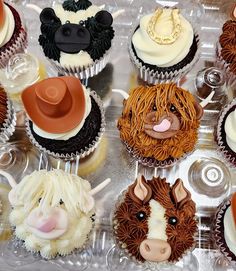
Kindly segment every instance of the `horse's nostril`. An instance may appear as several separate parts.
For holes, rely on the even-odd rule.
[[[166,248],[162,248],[160,251],[161,254],[165,254],[166,252]]]
[[[148,252],[152,251],[151,250],[148,244],[145,244],[145,250]]]

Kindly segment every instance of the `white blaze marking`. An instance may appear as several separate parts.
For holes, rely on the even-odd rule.
[[[163,207],[156,201],[152,199],[149,204],[150,204],[151,212],[150,216],[148,220],[148,233],[147,238],[150,239],[158,239],[162,240],[167,241],[166,229],[167,225],[166,219],[165,216],[166,209]]]

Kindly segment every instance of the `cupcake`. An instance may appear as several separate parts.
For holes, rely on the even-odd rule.
[[[77,249],[82,249],[86,242],[91,231],[93,224],[95,212],[95,202],[93,196],[107,185],[109,181],[108,180],[92,190],[89,182],[75,175],[72,175],[61,170],[56,170],[50,171],[42,170],[40,171],[35,171],[29,175],[25,176],[18,185],[11,177],[5,175],[12,187],[8,197],[12,207],[9,219],[11,224],[14,228],[14,233],[17,238],[23,241],[24,246],[27,251],[34,253],[39,253],[43,258],[48,259],[54,258],[57,255],[65,256]]]
[[[220,205],[216,214],[216,218],[215,222],[214,231],[213,233],[215,238],[216,244],[220,250],[228,260],[235,264],[236,264],[236,193],[234,193],[230,198],[226,200]]]
[[[0,0],[0,68],[4,68],[7,64],[11,56],[19,52],[23,52],[27,45],[27,34],[19,14],[14,7],[7,3],[4,3],[3,0]]]
[[[68,160],[72,160],[76,158],[83,158],[93,152],[97,146],[105,129],[104,112],[101,101],[95,93],[88,90],[80,83],[80,80],[74,77],[59,77],[46,79],[31,86],[25,89],[22,94],[22,101],[29,119],[25,122],[28,135],[33,144],[41,151],[48,153],[56,158],[60,158]]]
[[[236,99],[234,99],[231,103],[225,106],[220,115],[219,118],[216,131],[216,140],[219,147],[219,151],[222,153],[226,160],[232,164],[232,165],[236,166]]]
[[[155,167],[164,167],[172,165],[176,162],[194,150],[198,137],[198,128],[200,124],[200,119],[203,113],[203,108],[195,99],[191,93],[179,87],[173,83],[168,84],[161,84],[149,87],[140,86],[132,90],[128,99],[124,101],[124,106],[122,114],[118,121],[118,128],[120,131],[120,137],[127,147],[128,151],[144,165]]]
[[[82,79],[86,79],[95,75],[103,69],[108,61],[109,50],[111,47],[111,43],[114,36],[114,31],[112,26],[113,18],[110,13],[102,9],[104,7],[93,5],[89,0],[81,0],[77,1],[73,0],[66,0],[61,4],[57,4],[52,8],[47,8],[43,9],[40,15],[41,25],[41,34],[39,37],[39,42],[46,57],[48,58],[61,74],[68,75],[74,75]]]
[[[135,260],[142,263],[175,263],[186,254],[189,250],[193,248],[195,242],[194,239],[197,229],[197,222],[195,218],[196,207],[191,198],[191,194],[186,189],[180,179],[177,179],[172,186],[164,179],[154,177],[150,180],[147,180],[141,175],[123,194],[121,198],[117,202],[113,219],[113,225],[115,237],[120,248],[125,250],[130,257]]]
[[[6,143],[10,138],[13,134],[15,130],[16,122],[16,117],[15,112],[13,108],[12,104],[7,95],[7,94],[4,89],[0,86],[0,143]]]
[[[199,36],[192,26],[180,13],[179,9],[165,8],[157,8],[155,12],[142,17],[138,26],[136,26],[131,38],[129,49],[130,56],[132,61],[138,70],[140,78],[150,84],[157,84],[155,83],[177,80],[182,76],[188,72],[197,61],[199,57]]]

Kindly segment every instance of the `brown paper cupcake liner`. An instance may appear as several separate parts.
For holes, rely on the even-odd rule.
[[[10,138],[13,134],[15,130],[16,122],[16,115],[15,111],[13,107],[13,105],[10,99],[8,97],[7,104],[7,113],[5,121],[2,126],[0,130],[0,143],[6,143]]]
[[[178,163],[178,162],[183,160],[185,159],[195,151],[195,149],[190,152],[184,154],[182,157],[178,158],[169,158],[165,160],[161,161],[154,159],[155,158],[142,157],[138,151],[129,146],[130,145],[126,142],[124,142],[125,145],[127,150],[131,155],[133,157],[141,164],[144,166],[155,168],[166,168],[171,167]]]
[[[129,252],[123,245],[123,243],[118,240],[116,236],[116,227],[118,226],[118,222],[115,218],[115,212],[124,201],[126,193],[129,191],[127,190],[125,190],[121,192],[118,197],[113,210],[111,213],[111,224],[113,229],[113,233],[115,241],[115,243],[119,248],[119,249],[124,251],[124,252],[131,258],[129,259],[136,263],[143,266],[143,270],[161,270],[161,268],[167,268],[176,264],[178,261],[172,262],[164,261],[166,262],[153,262],[147,261],[143,262],[139,261],[132,255]],[[179,261],[189,253],[190,252],[191,252],[195,249],[195,245],[193,245],[193,247],[184,253]],[[197,233],[196,233],[194,237],[196,237]]]
[[[233,155],[234,152],[229,150],[230,149],[223,137],[222,130],[222,126],[226,116],[229,111],[232,107],[236,107],[236,99],[234,99],[234,100],[223,108],[221,112],[219,117],[218,122],[216,129],[216,141],[218,145],[218,149],[217,150],[219,154],[223,154],[222,155],[228,164],[228,166],[236,166],[236,153]]]
[[[148,83],[148,84],[155,85],[161,83],[177,82],[178,80],[190,71],[195,64],[196,64],[200,57],[200,40],[198,32],[194,29],[194,34],[196,38],[197,46],[197,50],[194,57],[192,61],[185,66],[184,68],[177,70],[169,72],[162,72],[156,71],[146,67],[144,63],[143,65],[141,62],[136,56],[133,50],[132,45],[132,38],[133,34],[137,28],[138,26],[139,25],[135,25],[129,37],[128,45],[128,49],[131,60],[138,71],[138,72],[140,79]]]
[[[236,255],[233,254],[228,247],[225,240],[224,233],[224,217],[226,210],[230,207],[231,203],[231,198],[227,198],[226,200],[221,203],[217,210],[215,217],[213,233],[214,235],[215,243],[218,248],[221,252],[232,264],[236,265]]]
[[[87,66],[81,67],[70,66],[64,67],[57,61],[50,59],[49,60],[53,66],[58,72],[60,74],[66,75],[69,76],[74,76],[80,79],[80,80],[87,79],[96,75],[103,70],[108,62],[109,62],[111,50],[112,46],[111,47],[99,60],[95,60],[92,64]]]
[[[26,48],[28,43],[27,40],[27,34],[25,30],[24,31],[22,28],[17,37],[12,45],[8,47],[4,50],[0,52],[0,68],[4,68],[7,64],[10,58],[14,55],[18,53],[22,53],[24,52]]]
[[[94,99],[98,106],[100,110],[101,116],[101,126],[97,136],[89,146],[84,148],[84,149],[77,151],[74,152],[76,153],[61,154],[53,152],[48,150],[37,142],[32,134],[30,127],[29,120],[30,119],[26,119],[26,131],[32,144],[39,149],[39,151],[46,153],[51,156],[52,156],[57,159],[68,160],[73,160],[83,158],[87,156],[93,152],[97,147],[105,131],[105,111],[103,107],[103,104],[101,100],[95,91],[90,91],[90,96]]]

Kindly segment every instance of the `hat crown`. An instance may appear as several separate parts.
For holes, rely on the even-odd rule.
[[[42,82],[36,86],[35,91],[37,99],[36,100],[41,111],[46,115],[50,117],[60,117],[67,113],[69,111],[72,104],[72,99],[70,93],[66,84],[64,81],[58,78],[52,78]]]

